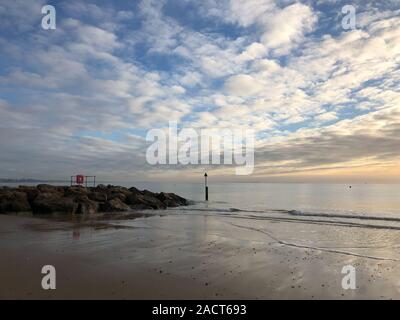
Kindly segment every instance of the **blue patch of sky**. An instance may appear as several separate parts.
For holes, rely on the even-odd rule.
[[[128,128],[124,128],[122,129],[114,130],[111,132],[104,131],[98,130],[99,131],[80,130],[74,133],[72,137],[78,139],[84,137],[94,137],[103,139],[116,142],[121,142],[121,143],[125,141],[126,135],[134,135],[136,136],[145,137],[147,133],[147,130],[142,129]]]
[[[297,123],[285,124],[278,124],[275,129],[282,131],[294,132],[302,128],[307,127],[311,127],[313,123],[313,121],[312,119],[308,119]]]
[[[163,8],[163,13],[168,16],[174,18],[182,26],[198,32],[220,34],[224,36],[228,39],[233,40],[245,35],[248,35],[248,29],[242,28],[234,24],[223,21],[219,18],[214,16],[206,16],[199,11],[198,3],[181,1],[182,2],[174,1],[167,2]]]
[[[343,104],[343,107],[337,113],[338,117],[338,121],[346,119],[350,120],[363,115],[367,114],[371,112],[371,110],[367,109],[363,109],[357,108],[351,103],[346,103],[348,104]],[[362,102],[366,102],[368,100],[359,99],[357,102],[358,106],[362,104]]]

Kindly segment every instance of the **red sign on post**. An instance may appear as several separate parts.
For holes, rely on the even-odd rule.
[[[82,175],[77,175],[76,178],[76,184],[83,184],[84,182],[84,176]]]

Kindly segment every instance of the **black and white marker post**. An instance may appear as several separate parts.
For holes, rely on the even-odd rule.
[[[208,193],[207,178],[208,177],[207,173],[204,174],[205,180],[205,201],[208,201]]]

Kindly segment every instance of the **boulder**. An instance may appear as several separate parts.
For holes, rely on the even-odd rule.
[[[97,191],[104,191],[108,188],[103,184],[98,184],[100,185],[97,185],[94,189]]]
[[[56,193],[40,193],[32,203],[32,210],[34,214],[40,214],[63,213],[75,213],[78,207],[78,203],[74,201],[74,199],[70,197],[64,197]]]
[[[126,202],[131,208],[132,209],[140,210],[145,209],[153,209],[158,206],[153,204],[152,203],[149,199],[146,200],[143,195],[139,194],[131,193],[133,194],[128,195],[126,199]]]
[[[156,194],[146,189],[140,192],[140,194],[142,194],[146,196],[152,196],[156,195]]]
[[[89,191],[87,188],[80,186],[75,186],[71,187],[65,187],[64,190],[64,196],[68,197],[71,196],[77,196],[86,195],[90,192]]]
[[[31,207],[28,200],[27,194],[23,192],[17,191],[8,191],[4,192],[0,192],[0,213],[12,213],[25,212],[29,212],[31,211]]]
[[[25,186],[21,186],[17,188],[8,188],[0,187],[0,213],[31,211],[35,214],[68,213],[89,214],[101,211],[104,212],[114,212],[127,211],[131,209],[164,209],[167,207],[174,207],[189,204],[185,199],[172,193],[154,193],[147,190],[141,191],[133,187],[129,189],[118,186],[100,186],[89,188],[79,186],[67,187],[59,187],[45,184],[41,184],[36,187]]]
[[[117,192],[111,192],[113,193],[108,193],[107,196],[107,200],[119,199],[123,202],[125,202],[127,197],[128,196],[123,193]]]
[[[131,193],[131,192],[128,188],[124,187],[117,186],[117,187],[112,188],[112,192],[115,193],[121,193],[127,195]]]
[[[75,213],[78,214],[92,214],[97,212],[99,208],[99,203],[95,201],[91,200],[86,197],[82,197],[84,198],[75,199],[76,204],[77,202],[77,207]]]
[[[145,205],[153,209],[165,209],[166,207],[166,205],[158,199],[155,197],[153,193],[149,194],[150,193],[147,193],[143,194],[138,194],[137,197],[137,202],[134,204],[138,204]]]
[[[129,194],[126,198],[125,201],[128,205],[134,205],[140,203],[140,201],[138,199],[138,194],[134,193]]]
[[[100,204],[100,211],[105,212],[119,212],[126,211],[130,210],[130,207],[119,199],[120,198],[117,198],[110,200],[102,204]]]
[[[173,193],[167,193],[161,192],[161,193],[157,195],[157,198],[168,207],[176,207],[184,205],[187,205],[187,200]]]
[[[103,192],[95,191],[91,192],[86,196],[90,199],[90,200],[100,202],[106,202],[108,200],[107,193]]]
[[[141,191],[134,187],[132,187],[128,189],[130,192],[131,193],[135,193],[136,194],[141,193]]]
[[[40,192],[36,187],[32,186],[21,186],[16,190],[23,192],[27,195],[28,202],[31,203],[33,202]]]
[[[63,193],[64,191],[64,187],[60,187],[52,185],[44,184],[40,184],[36,187],[39,192],[50,193]]]

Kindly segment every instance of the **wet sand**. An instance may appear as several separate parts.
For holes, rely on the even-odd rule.
[[[400,252],[395,241],[400,240],[397,230],[385,230],[386,236],[390,237],[385,247],[368,248],[368,257],[365,247],[356,245],[361,241],[368,241],[382,236],[382,231],[309,224],[241,219],[226,216],[171,214],[132,215],[128,217],[103,215],[84,221],[0,215],[0,299],[7,299],[398,299],[400,295],[400,264],[393,252]],[[41,285],[43,265],[54,265],[57,273],[56,290],[42,290]],[[343,290],[341,284],[344,275],[340,272],[344,265],[353,265],[356,269],[356,290]],[[320,249],[313,245],[322,234],[347,240],[333,247],[320,242]],[[349,248],[349,234],[353,239]]]

